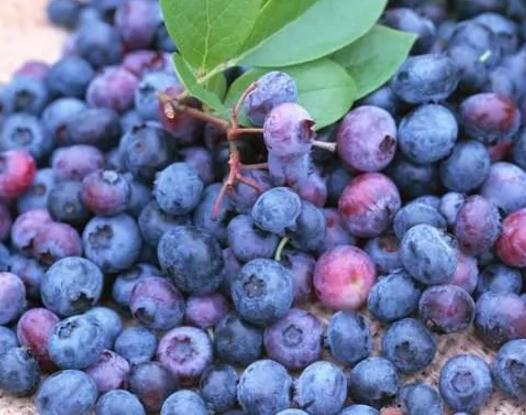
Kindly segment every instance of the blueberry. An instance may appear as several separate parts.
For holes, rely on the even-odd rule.
[[[177,384],[175,379],[167,369],[157,362],[148,362],[135,366],[132,371],[129,378],[129,388],[132,393],[137,396],[148,412],[158,412],[166,398],[177,389]]]
[[[331,249],[339,245],[355,245],[355,239],[347,230],[345,226],[345,222],[339,214],[337,209],[333,208],[327,208],[322,211],[325,218],[325,227],[326,229],[324,241],[318,249],[318,253],[322,253]]]
[[[65,135],[68,143],[75,144],[79,144],[94,145],[102,148],[106,148],[117,142],[121,134],[121,128],[118,114],[113,110],[109,108],[86,108],[71,115],[67,121]]]
[[[470,255],[480,255],[491,249],[498,237],[500,232],[500,215],[496,206],[489,200],[481,196],[475,195],[467,198],[458,212],[454,229],[459,245],[463,252]]]
[[[0,388],[7,393],[17,396],[24,396],[32,394],[35,391],[40,379],[40,371],[37,362],[29,350],[23,347],[16,347],[8,349],[5,353],[0,355]]]
[[[137,76],[141,77],[150,72],[160,70],[169,70],[169,61],[166,54],[161,51],[159,51],[148,49],[141,49],[139,50],[131,51],[125,54],[122,65]]]
[[[325,241],[326,231],[326,222],[322,210],[307,201],[302,201],[300,214],[297,218],[296,223],[296,229],[291,234],[291,244],[296,248],[303,251],[315,251],[319,249]]]
[[[378,236],[388,229],[395,214],[400,208],[401,204],[400,195],[396,186],[388,177],[380,173],[364,173],[353,179],[345,188],[338,202],[338,210],[344,221],[347,228],[352,235],[358,237],[373,237]]]
[[[99,266],[105,272],[114,272],[121,271],[130,267],[138,258],[140,251],[142,242],[139,229],[134,219],[126,214],[120,214],[112,217],[105,217],[97,216],[90,220],[85,227],[82,236],[85,254],[85,256]]]
[[[244,106],[247,117],[253,125],[262,127],[266,117],[272,109],[280,104],[287,102],[296,102],[298,95],[298,91],[296,83],[289,75],[283,72],[273,71],[266,74],[257,80],[256,88],[250,92],[244,102]]]
[[[379,357],[369,357],[356,365],[351,371],[349,378],[349,385],[350,395],[353,401],[357,403],[364,403],[373,407],[380,408],[391,401],[398,394],[400,380],[396,368],[389,360]]]
[[[436,28],[433,22],[429,19],[421,15],[414,10],[403,7],[389,9],[385,12],[382,21],[388,26],[402,31],[415,33],[418,37],[413,47],[413,52],[420,53],[424,53],[430,50],[435,40],[436,32]]]
[[[154,195],[161,209],[170,214],[179,215],[188,213],[196,207],[199,202],[200,197],[203,190],[203,184],[194,168],[185,163],[174,163],[169,166],[160,172],[155,181]]]
[[[413,227],[406,232],[401,244],[401,258],[403,266],[412,277],[425,284],[436,284],[445,283],[451,280],[456,268],[456,253],[451,238],[438,229],[426,224],[421,224]]]
[[[479,296],[486,292],[490,292],[506,294],[507,293],[519,294],[522,292],[523,282],[523,278],[521,272],[516,269],[508,267],[502,264],[492,264],[488,266],[481,272],[476,289],[477,296]]]
[[[483,184],[480,190],[481,195],[492,202],[506,213],[510,213],[521,208],[526,206],[526,172],[519,167],[511,163],[505,162],[497,162],[492,165],[487,179]]]
[[[521,124],[521,115],[519,110],[511,99],[497,95],[493,93],[480,93],[469,97],[463,101],[460,107],[460,115],[464,130],[468,137],[474,139],[478,140],[486,144],[494,143],[499,140],[511,139],[518,131]]]
[[[49,95],[48,91],[44,82],[33,77],[25,76],[18,76],[13,78],[11,82],[6,85],[4,93],[7,105],[6,106],[9,112],[21,112],[39,116],[48,101]]]
[[[401,261],[399,253],[400,249],[400,242],[394,235],[385,235],[374,238],[368,240],[364,247],[364,249],[374,263],[379,274],[388,273],[402,267]]]
[[[88,415],[92,413],[95,407],[98,394],[96,386],[93,380],[83,372],[76,370],[63,370],[55,373],[44,380],[38,390],[35,399],[35,405],[39,414],[44,415],[53,415],[57,414],[66,415]],[[73,395],[76,399],[71,399]]]
[[[446,99],[456,88],[460,79],[460,74],[453,60],[446,55],[436,54],[426,54],[409,57],[398,70],[391,83],[391,87],[397,96],[408,103],[415,104],[441,101]]]
[[[157,330],[168,330],[178,325],[182,322],[184,311],[184,300],[181,294],[167,279],[159,277],[146,277],[134,285],[130,299],[130,309],[134,318],[149,328]]]
[[[49,338],[53,332],[56,325],[60,319],[52,312],[44,308],[32,308],[22,315],[17,324],[17,336],[21,345],[28,349],[37,361],[41,369],[46,370],[54,370],[55,366],[50,359],[48,347]]]
[[[349,166],[353,169],[360,171],[379,171],[386,167],[392,160],[396,151],[397,143],[397,134],[395,121],[387,111],[381,108],[367,105],[361,106],[349,112],[340,124],[337,134],[338,152],[341,159]]]
[[[214,334],[214,346],[217,356],[223,361],[233,365],[241,365],[245,366],[256,360],[261,356],[263,347],[263,334],[260,329],[242,320],[235,313],[231,313],[226,316],[217,324]]]
[[[492,375],[497,387],[508,396],[520,402],[526,402],[526,385],[525,381],[526,377],[526,339],[513,340],[504,344],[498,352],[491,366]]]
[[[292,276],[290,272],[276,261],[265,259],[255,259],[243,266],[239,274],[232,283],[231,289],[233,301],[236,308],[241,317],[252,323],[262,325],[267,325],[273,323],[286,314],[292,305],[293,299],[293,291]]]
[[[297,405],[312,415],[336,415],[343,406],[347,396],[347,380],[342,370],[331,362],[319,361],[312,364],[305,368],[294,384],[294,400]]]
[[[431,363],[437,351],[437,347],[433,335],[428,331],[424,325],[417,320],[410,318],[406,318],[393,323],[385,333],[382,340],[382,352],[383,356],[390,360],[399,371],[403,373],[414,373],[424,369]]]
[[[21,279],[17,276],[8,272],[0,272],[0,324],[7,324],[15,321],[26,307],[26,292],[25,287]]]
[[[84,316],[97,320],[102,328],[105,339],[105,349],[112,349],[116,339],[123,329],[123,324],[121,318],[117,312],[107,307],[100,306],[92,308],[85,313]]]
[[[241,375],[238,387],[238,400],[242,408],[249,414],[268,415],[272,415],[290,406],[290,393],[292,386],[292,380],[283,366],[271,360],[259,360],[248,366]]]
[[[289,102],[280,104],[271,109],[264,121],[263,130],[264,141],[269,153],[275,157],[283,161],[291,161],[308,154],[311,148],[315,134],[313,128],[315,122],[307,111],[301,106],[295,103]],[[272,165],[269,165],[270,176],[274,176]]]
[[[125,359],[114,352],[109,350],[104,350],[100,355],[97,361],[84,370],[95,382],[100,393],[104,393],[113,390],[127,386],[127,379],[131,369],[130,365]]]
[[[145,242],[156,248],[163,234],[170,230],[173,230],[179,226],[187,225],[191,222],[188,216],[184,215],[175,216],[167,214],[161,210],[156,201],[151,201],[143,207],[138,219],[138,225]]]
[[[126,328],[119,334],[115,341],[115,350],[117,353],[125,358],[133,365],[138,365],[150,361],[153,357],[157,348],[157,340],[154,334],[149,330],[140,326]]]
[[[293,280],[294,304],[308,303],[312,297],[312,280],[315,261],[313,257],[302,252],[291,250],[285,250],[282,254],[280,262],[283,266],[291,272]]]
[[[128,170],[137,176],[148,181],[153,180],[157,171],[166,168],[174,158],[175,154],[175,149],[173,143],[173,138],[169,136],[167,132],[158,126],[152,123],[141,123],[140,125],[133,127],[127,131],[121,140],[120,149],[124,163]],[[193,168],[188,164],[184,164],[187,170]],[[191,178],[195,181],[195,177],[192,173]],[[176,165],[181,169],[180,163]],[[186,174],[183,171],[179,174]],[[166,190],[171,192],[171,188]]]
[[[17,337],[14,331],[4,326],[0,326],[0,356],[6,352],[10,349],[18,347],[18,342]]]
[[[367,306],[370,313],[377,319],[383,322],[392,322],[408,316],[414,312],[417,308],[421,293],[421,286],[403,270],[396,270],[381,279],[370,289]]]
[[[221,244],[226,244],[228,236],[227,227],[228,223],[236,216],[236,210],[234,205],[229,197],[224,197],[220,203],[216,213],[216,205],[222,186],[220,183],[215,183],[206,187],[204,191],[201,199],[194,211],[193,218],[194,225],[204,229],[211,233]]]
[[[203,329],[207,329],[213,327],[228,313],[230,306],[224,296],[220,293],[216,292],[211,294],[200,296],[188,296],[185,313],[185,321],[190,324]]]
[[[80,181],[90,173],[102,168],[104,164],[104,157],[100,150],[95,147],[86,145],[75,145],[70,147],[56,149],[53,153],[51,163],[57,181],[68,180],[75,180]]]
[[[434,162],[444,158],[449,155],[455,144],[458,134],[458,126],[455,117],[451,111],[444,106],[432,104],[428,104],[419,107],[401,120],[398,131],[399,141],[401,151],[407,158],[416,163],[423,164]]]
[[[284,410],[279,412],[275,415],[308,415],[308,413],[302,410],[298,409],[286,409]]]
[[[371,406],[358,404],[356,405],[352,405],[342,410],[338,415],[380,415],[380,412]]]
[[[48,19],[54,24],[60,26],[68,28],[72,28],[76,25],[81,10],[82,4],[74,0],[51,0],[48,4],[46,10]]]
[[[131,215],[138,219],[142,210],[147,204],[153,200],[153,197],[151,193],[151,189],[143,182],[139,179],[134,178],[133,175],[128,172],[124,176],[130,185],[130,199],[128,205],[128,210]]]
[[[30,188],[18,199],[17,203],[18,213],[24,213],[30,210],[37,209],[45,209],[47,206],[49,194],[55,185],[55,179],[53,171],[51,168],[38,169]]]
[[[400,399],[403,410],[409,415],[443,415],[444,411],[443,404],[437,391],[433,388],[422,382],[414,382],[416,383],[407,384],[400,389]]]
[[[177,78],[171,73],[164,71],[158,71],[145,74],[139,82],[134,93],[134,97],[135,109],[144,120],[159,120],[159,106],[158,99],[156,94],[160,91],[165,92],[168,88],[179,84]]]
[[[169,370],[176,378],[180,382],[186,384],[195,382],[200,377],[203,372],[211,363],[213,359],[213,349],[211,341],[206,332],[198,328],[186,326],[180,326],[166,333],[161,339],[158,346],[157,357],[161,364]]]
[[[419,302],[419,315],[424,324],[432,330],[439,333],[449,333],[462,331],[467,329],[473,321],[475,304],[470,295],[463,289],[455,285],[439,285],[425,290],[422,295]]]
[[[142,0],[131,0],[119,6],[116,11],[114,18],[116,27],[124,44],[127,49],[135,49],[146,48],[150,46],[156,33],[156,30],[161,21],[159,6],[155,3]]]
[[[117,112],[122,113],[133,107],[134,93],[138,83],[138,79],[131,73],[125,69],[119,66],[108,66],[95,76],[88,86],[86,97],[86,101],[91,107],[104,108],[109,108]]]
[[[477,259],[473,257],[464,255],[459,251],[457,254],[457,267],[450,284],[458,286],[462,288],[470,294],[473,293],[477,285],[479,278],[479,271]]]
[[[103,280],[103,275],[99,268],[92,262],[86,259],[78,257],[68,257],[60,260],[53,264],[46,272],[41,282],[41,289],[42,301],[47,308],[56,313],[63,316],[69,316],[86,310],[98,302],[102,292]]]
[[[228,243],[234,254],[240,261],[245,262],[258,258],[269,258],[273,257],[278,245],[278,237],[274,234],[262,230],[255,226],[254,222],[250,215],[239,215],[231,220],[227,227]]]
[[[117,31],[110,25],[102,21],[98,21],[81,27],[77,34],[75,43],[79,55],[86,60],[92,65],[97,68],[107,65],[118,63],[122,57],[122,45]]]
[[[463,89],[468,90],[475,90],[483,87],[488,81],[488,72],[501,60],[501,52],[495,36],[491,30],[484,25],[472,20],[459,23],[455,27],[446,43],[446,53],[452,59],[460,74],[460,84]]]
[[[95,415],[145,415],[146,413],[144,408],[136,396],[125,390],[121,389],[118,389],[107,392],[98,399],[95,409]]]
[[[163,404],[161,410],[160,415],[184,415],[188,414],[203,415],[209,414],[207,407],[200,395],[195,392],[187,390],[181,390],[170,395]]]
[[[296,221],[301,213],[302,206],[300,198],[293,192],[287,188],[283,187],[276,187],[265,192],[259,196],[252,208],[251,215],[255,224],[263,230],[282,236],[288,231],[292,231],[296,229]]]
[[[49,192],[47,200],[47,207],[49,212],[53,219],[75,225],[82,225],[88,220],[90,216],[81,199],[82,185],[79,181],[64,181],[56,184]]]
[[[306,177],[293,184],[292,188],[304,201],[312,203],[315,207],[321,208],[325,206],[328,196],[327,181],[323,172],[318,168],[311,166]]]
[[[105,339],[103,329],[98,321],[82,316],[72,316],[61,321],[55,325],[53,332],[49,338],[48,346],[51,359],[57,366],[63,369],[84,369],[93,364],[98,360],[104,348]]]
[[[230,409],[237,403],[237,391],[238,375],[233,367],[225,364],[218,364],[208,367],[201,377],[199,386],[203,399],[211,410],[221,413]]]
[[[466,196],[460,193],[450,192],[443,195],[440,200],[439,212],[443,215],[447,222],[448,226],[454,226],[457,218],[458,212],[462,206],[466,198]]]
[[[48,72],[47,79],[47,84],[51,94],[58,96],[63,96],[79,98],[84,98],[85,93],[90,82],[95,75],[95,72],[90,64],[85,60],[77,56],[66,56],[61,59],[51,66]]]
[[[216,239],[206,231],[200,228],[189,226],[181,226],[173,230],[166,232],[160,240],[157,251],[160,264],[164,271],[181,291],[191,294],[205,294],[215,291],[222,283],[224,276],[222,272],[224,265],[221,249]]]
[[[447,225],[445,219],[437,209],[423,203],[414,201],[414,202],[409,203],[400,209],[395,216],[393,220],[393,229],[398,239],[401,240],[409,229],[418,224],[426,224],[439,229],[445,229]]]
[[[363,98],[361,102],[366,105],[374,106],[382,108],[392,114],[397,113],[400,103],[398,99],[393,92],[389,85],[384,86],[379,88],[372,92],[368,95]]]
[[[370,356],[372,349],[372,338],[370,330],[362,316],[350,311],[341,311],[334,314],[330,319],[326,331],[325,338],[325,342],[332,356],[340,362],[353,366],[360,361]]]
[[[314,270],[313,283],[318,297],[323,304],[331,308],[336,309],[353,310],[358,308],[364,303],[371,288],[374,284],[376,279],[376,271],[374,265],[366,253],[358,248],[348,245],[339,245],[327,251],[319,257]]]
[[[131,189],[128,181],[125,176],[113,170],[99,170],[88,175],[83,179],[81,195],[82,201],[87,208],[97,215],[115,215],[124,211],[128,208],[131,195]]]
[[[403,157],[397,156],[388,168],[386,172],[397,187],[401,195],[409,199],[415,198],[427,194],[436,194],[439,189],[440,182],[438,166],[435,164],[429,164],[421,165],[413,163]]]
[[[266,352],[269,358],[282,364],[288,369],[301,369],[319,359],[321,354],[322,332],[322,324],[315,315],[300,309],[291,309],[286,315],[271,326],[267,327],[264,333],[264,343]]]
[[[442,368],[440,375],[439,383],[440,393],[445,402],[454,410],[459,411],[475,412],[486,404],[492,392],[492,382],[490,370],[488,366],[483,360],[476,356],[471,354],[458,355],[448,360]]]
[[[66,223],[51,222],[43,225],[33,239],[32,255],[42,263],[49,265],[64,257],[79,256],[82,254],[82,242],[76,229]]]
[[[34,209],[19,215],[14,222],[11,228],[11,241],[14,247],[23,253],[29,253],[32,247],[33,240],[38,232],[46,225],[52,221],[47,210],[41,209]]]
[[[36,159],[41,159],[50,152],[52,145],[51,137],[47,131],[46,132],[38,118],[32,115],[23,113],[17,113],[9,116],[3,121],[0,139],[0,149],[3,151],[17,149],[26,151]]]
[[[524,324],[524,319],[526,315],[526,305],[517,294],[485,292],[478,300],[476,304],[475,317],[475,327],[478,337],[487,345],[493,348],[497,348],[507,341],[526,337],[526,327]]]
[[[129,307],[129,303],[132,291],[137,282],[149,276],[162,276],[161,271],[152,265],[144,263],[136,263],[133,267],[117,276],[113,284],[112,291],[112,299],[120,306],[127,309]]]

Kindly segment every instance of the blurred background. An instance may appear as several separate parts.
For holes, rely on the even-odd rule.
[[[60,54],[66,33],[60,29],[49,24],[46,17],[45,8],[48,0],[0,0],[0,20],[1,24],[0,35],[0,82],[8,80],[15,69],[27,60],[40,60],[48,62],[54,62]]]

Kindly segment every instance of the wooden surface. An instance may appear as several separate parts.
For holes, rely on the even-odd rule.
[[[36,59],[52,63],[60,54],[66,34],[59,29],[52,27],[47,23],[44,10],[47,0],[0,0],[0,81],[7,81],[14,70],[27,60]],[[470,335],[451,335],[438,337],[439,351],[432,365],[413,379],[424,379],[436,386],[440,368],[446,359],[459,353],[472,353],[477,354],[489,362],[494,354],[486,350],[474,336]],[[6,396],[0,390],[0,415],[32,415],[36,414],[30,399],[23,399]],[[526,406],[514,405],[499,394],[495,393],[493,399],[481,413],[481,415],[526,415]],[[377,323],[371,323],[375,337],[375,345],[378,346],[382,329]],[[327,314],[324,310],[316,309],[316,313],[324,319]]]

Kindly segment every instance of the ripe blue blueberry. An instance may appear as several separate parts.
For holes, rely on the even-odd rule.
[[[347,380],[342,370],[331,362],[319,361],[312,364],[305,368],[294,384],[294,402],[301,408],[307,411],[312,415],[336,415],[343,406],[347,396]]]
[[[244,265],[238,275],[232,283],[231,288],[232,298],[237,311],[243,319],[254,324],[265,326],[275,322],[286,314],[292,305],[293,299],[293,289],[292,276],[290,272],[276,261],[265,259],[255,259]]]
[[[32,394],[36,389],[40,380],[40,370],[37,362],[29,350],[24,347],[16,347],[8,349],[5,353],[0,354],[0,388],[10,394],[17,396],[26,396]]]
[[[526,402],[526,339],[521,339],[508,342],[503,345],[498,352],[491,366],[493,378],[498,388],[507,395],[520,402]]]
[[[325,335],[325,343],[334,358],[343,363],[353,366],[360,361],[370,356],[372,349],[372,338],[370,330],[365,320],[361,315],[348,311],[341,311],[334,314],[329,321]]]
[[[448,405],[448,406],[457,411],[475,412],[486,404],[492,392],[492,382],[490,370],[487,364],[480,358],[471,354],[458,355],[448,360],[440,372],[439,387],[441,396]]]
[[[216,364],[206,369],[202,374],[199,385],[201,394],[208,407],[212,410],[221,413],[230,409],[237,403],[237,385],[239,379],[234,367],[224,364]]]
[[[291,399],[290,394],[292,386],[292,380],[285,368],[278,363],[271,360],[259,360],[248,366],[241,375],[237,390],[239,404],[248,414],[271,415],[289,407]]]

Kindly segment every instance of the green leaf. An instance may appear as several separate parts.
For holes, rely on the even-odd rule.
[[[377,25],[364,36],[352,44],[335,53],[332,58],[348,69],[356,83],[358,89],[357,98],[361,98],[382,85],[390,79],[404,61],[416,39],[415,35],[410,33],[394,30],[381,25]]]
[[[173,63],[179,79],[183,85],[190,93],[194,97],[200,100],[205,105],[209,107],[220,116],[228,117],[228,110],[222,102],[217,93],[219,87],[216,86],[222,81],[214,81],[215,77],[209,80],[217,85],[209,90],[199,84],[190,65],[177,53],[173,53]]]
[[[320,129],[337,121],[351,108],[356,92],[356,88],[353,80],[342,66],[327,58],[295,66],[277,69],[287,73],[295,79],[299,92],[298,103],[306,108],[316,122],[316,128]],[[246,73],[236,80],[228,92],[225,101],[226,106],[233,106],[246,88],[253,82],[272,69],[256,68]]]
[[[261,0],[161,0],[161,6],[167,30],[188,63],[202,75],[207,71],[227,61],[236,54],[251,31],[260,9]]]
[[[221,101],[225,98],[227,87],[227,83],[225,75],[222,73],[218,73],[211,78],[205,82],[204,87],[208,90],[215,93]]]
[[[253,49],[259,45],[269,37],[300,16],[318,0],[263,0],[262,6],[258,15],[252,31],[243,44],[242,51],[247,51]]]
[[[308,62],[333,53],[349,44],[365,34],[374,24],[380,16],[388,0],[317,0],[306,11],[298,14],[282,28],[273,34],[271,30],[265,30],[267,26],[272,24],[272,20],[282,17],[278,12],[269,13],[267,22],[262,24],[262,34],[256,37],[260,42],[251,41],[252,33],[247,41],[253,49],[244,54],[242,62],[250,65],[264,67],[279,67]],[[277,10],[282,10],[274,4],[278,2],[287,3],[291,0],[275,0],[268,3],[265,9],[275,6]],[[258,22],[263,18],[263,12],[258,16]],[[304,4],[305,2],[296,1],[295,3]],[[254,31],[260,26],[256,25]]]

